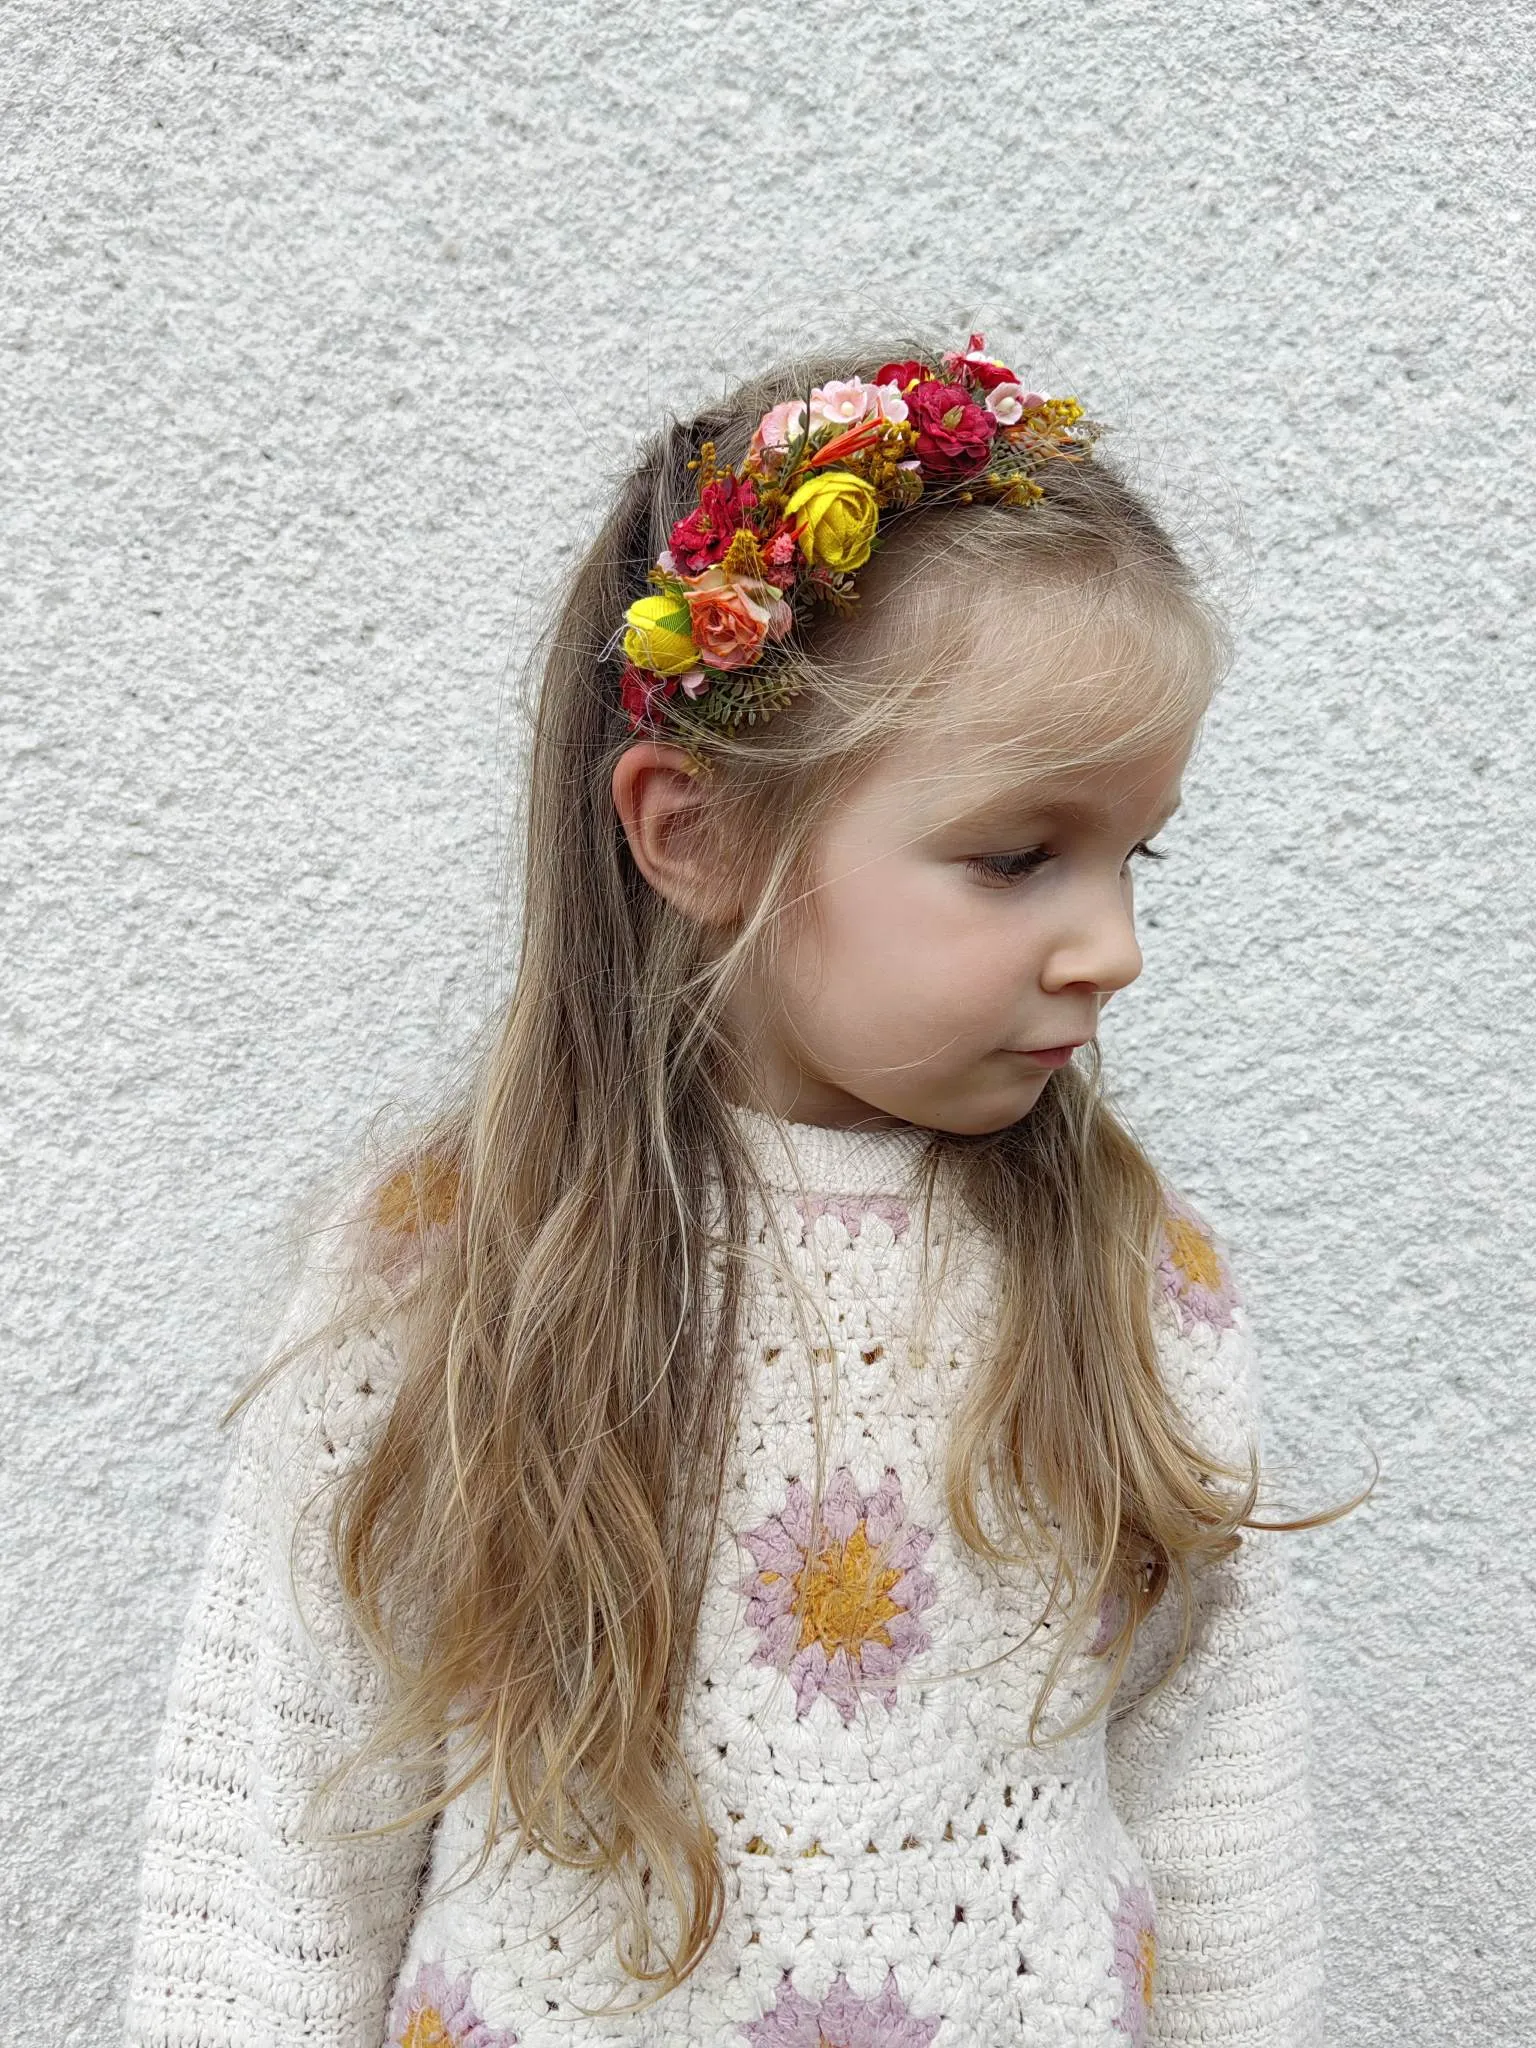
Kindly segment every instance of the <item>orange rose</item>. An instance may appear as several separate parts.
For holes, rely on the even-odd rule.
[[[758,581],[732,580],[718,566],[686,582],[691,637],[701,659],[716,670],[738,670],[755,664],[760,658],[766,639],[782,637],[792,622],[792,611],[773,584]]]

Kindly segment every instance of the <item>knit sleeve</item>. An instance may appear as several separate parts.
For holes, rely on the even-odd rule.
[[[1245,1531],[1237,1553],[1197,1575],[1189,1655],[1163,1690],[1146,1689],[1169,1661],[1179,1633],[1178,1603],[1170,1597],[1143,1628],[1109,1728],[1110,1796],[1145,1862],[1156,1906],[1157,1949],[1147,2041],[1218,2048],[1319,2048],[1321,1928],[1309,1782],[1310,1726],[1294,1606],[1280,1532]],[[1258,1421],[1256,1377],[1243,1312],[1233,1306],[1227,1329],[1196,1321],[1166,1346],[1170,1380],[1201,1440],[1217,1454],[1244,1464]]]
[[[328,1487],[360,1453],[384,1407],[396,1361],[384,1322],[306,1351],[245,1409],[170,1688],[147,1813],[140,1916],[127,2001],[128,2048],[380,2048],[389,1992],[411,1924],[431,1831],[430,1819],[351,1842],[337,1836],[401,1817],[437,1788],[433,1775],[394,1766],[357,1775],[327,1804],[310,1797],[374,1727],[385,1696],[382,1677],[345,1611],[329,1553]],[[278,1335],[281,1344],[335,1304],[319,1255],[312,1255]]]

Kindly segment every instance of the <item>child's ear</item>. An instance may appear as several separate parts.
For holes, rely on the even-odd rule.
[[[614,766],[611,795],[637,866],[651,886],[683,914],[708,925],[726,924],[740,912],[740,876],[722,855],[711,831],[707,782],[692,769],[687,752],[667,742],[644,740],[629,746]]]

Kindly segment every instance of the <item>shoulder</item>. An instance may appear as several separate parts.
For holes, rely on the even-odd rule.
[[[1223,1237],[1185,1195],[1165,1182],[1163,1218],[1154,1269],[1153,1321],[1158,1357],[1166,1386],[1197,1441],[1217,1457],[1246,1465],[1259,1425],[1260,1389],[1249,1315]]]
[[[406,1324],[402,1306],[409,1281],[455,1213],[458,1179],[447,1161],[425,1155],[379,1172],[353,1174],[339,1191],[331,1190],[291,1229],[286,1276],[273,1291],[278,1308],[261,1375],[240,1417],[240,1447],[267,1467],[276,1486],[294,1504],[340,1477],[367,1452],[386,1420],[406,1373]]]

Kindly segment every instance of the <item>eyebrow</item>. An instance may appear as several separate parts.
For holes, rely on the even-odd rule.
[[[1025,820],[1039,819],[1092,828],[1107,823],[1106,815],[1099,806],[1064,800],[1042,800],[1021,792],[1001,792],[984,801],[968,812],[941,822],[941,829],[959,832],[978,832],[999,831]],[[1182,795],[1162,816],[1153,830],[1161,830],[1182,807]]]

